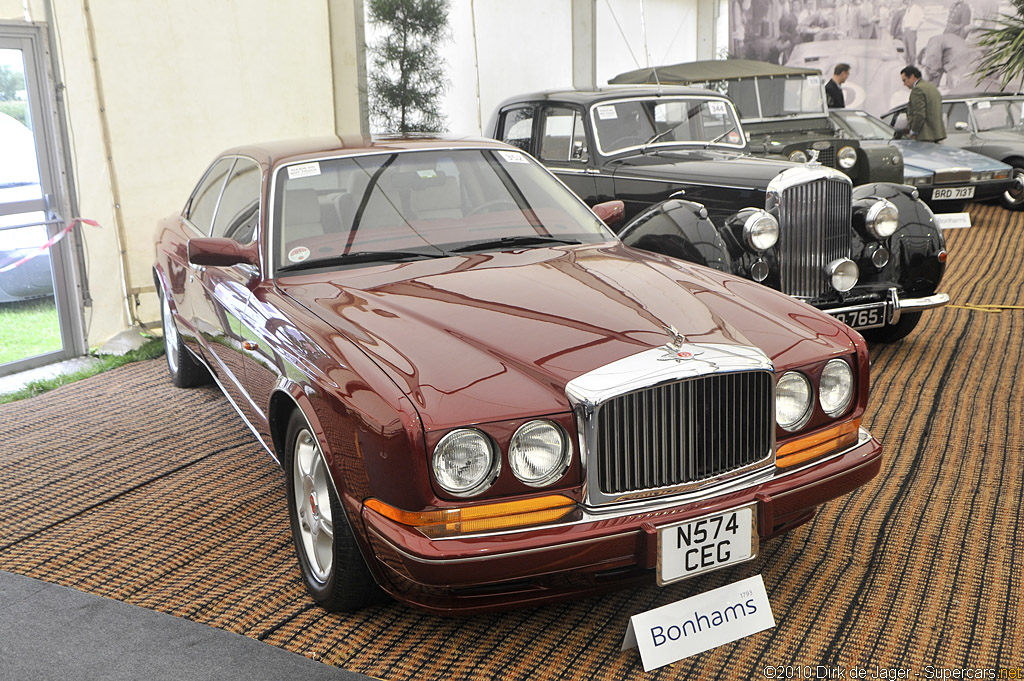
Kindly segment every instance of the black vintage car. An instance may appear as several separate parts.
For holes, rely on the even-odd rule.
[[[880,341],[901,339],[917,325],[923,310],[947,304],[948,295],[936,292],[945,269],[945,242],[932,213],[911,186],[873,182],[853,188],[849,176],[815,162],[799,164],[750,156],[744,130],[730,99],[710,91],[667,86],[579,91],[552,91],[521,95],[501,104],[487,127],[488,134],[533,154],[591,206],[617,198],[625,203],[625,220],[613,226],[627,244],[702,264],[758,281],[812,304]]]
[[[857,140],[836,134],[830,122],[824,96],[824,80],[821,72],[815,69],[786,66],[751,60],[731,59],[693,62],[641,69],[621,74],[610,80],[612,84],[655,83],[709,87],[729,97],[734,102],[749,138],[749,151],[754,154],[805,163],[815,151],[820,164],[840,170],[850,176],[854,185],[876,182],[903,182],[903,160],[894,148],[861,146]]]

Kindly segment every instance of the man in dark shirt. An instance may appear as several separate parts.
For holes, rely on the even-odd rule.
[[[848,79],[851,68],[849,64],[843,63],[838,63],[834,69],[834,73],[832,77],[825,86],[826,100],[828,108],[845,108],[845,98],[841,86]]]

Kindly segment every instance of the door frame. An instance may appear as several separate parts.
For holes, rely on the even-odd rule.
[[[40,172],[40,184],[48,206],[47,219],[59,219],[59,224],[48,224],[48,234],[53,237],[74,215],[70,199],[71,168],[67,161],[63,107],[58,105],[55,71],[56,63],[49,60],[53,50],[45,25],[30,23],[0,21],[0,49],[21,49],[25,65],[25,80]],[[87,352],[81,288],[76,265],[79,261],[74,246],[81,243],[77,228],[49,250],[54,280],[54,294],[62,342],[62,349],[0,365],[0,376],[7,375],[83,355]]]

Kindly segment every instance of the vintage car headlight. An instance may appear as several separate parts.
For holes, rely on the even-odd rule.
[[[879,239],[886,239],[895,232],[899,225],[899,212],[897,206],[885,199],[881,199],[870,207],[865,218],[865,226],[872,235]]]
[[[845,146],[840,148],[837,155],[837,161],[839,166],[845,169],[851,168],[856,164],[857,158],[856,150],[853,147]]]
[[[832,417],[837,417],[846,411],[852,401],[854,390],[853,373],[849,363],[842,359],[833,359],[827,363],[822,373],[819,386],[819,402],[824,412]]]
[[[535,420],[525,424],[518,429],[512,438],[508,454],[510,467],[515,476],[526,485],[537,487],[544,486],[560,478],[568,468],[569,458],[569,449],[566,436],[561,428],[553,422],[545,420]]]
[[[779,227],[777,219],[766,211],[759,210],[752,213],[745,221],[743,227],[743,232],[746,243],[752,248],[759,251],[763,251],[772,247],[777,243],[779,234]]]
[[[859,278],[859,269],[855,262],[847,258],[840,258],[830,263],[827,268],[827,274],[832,285],[835,290],[841,292],[845,292],[850,290],[856,285]]]
[[[981,171],[979,172],[973,172],[971,176],[971,182],[978,182],[989,181],[994,178],[994,171]]]
[[[432,462],[435,478],[444,490],[456,496],[471,496],[477,494],[487,488],[497,476],[500,466],[500,461],[493,443],[484,433],[475,429],[459,429],[446,434],[435,447]]]
[[[788,155],[788,160],[795,163],[805,163],[808,161],[808,157],[806,153],[802,150],[795,150]]]
[[[790,371],[781,376],[776,386],[776,421],[781,428],[788,431],[794,431],[805,425],[811,415],[812,407],[812,388],[809,379],[801,373]]]

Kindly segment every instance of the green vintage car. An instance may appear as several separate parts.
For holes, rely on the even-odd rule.
[[[692,62],[640,69],[621,74],[610,80],[610,84],[632,84],[645,83],[697,85],[717,90],[731,99],[736,107],[749,140],[749,151],[754,154],[802,163],[814,156],[825,166],[835,168],[848,175],[856,186],[870,182],[904,182],[903,156],[893,147],[863,147],[857,140],[837,135],[830,121],[824,95],[824,78],[819,70],[786,66],[750,60],[731,59]]]

